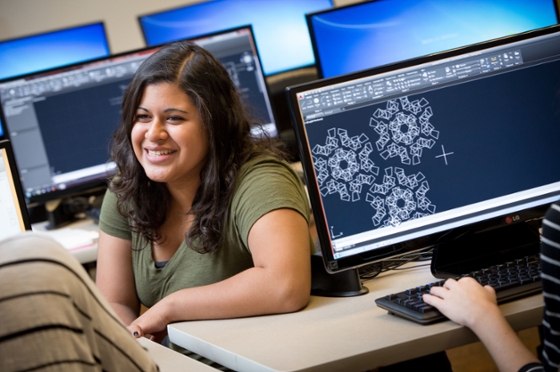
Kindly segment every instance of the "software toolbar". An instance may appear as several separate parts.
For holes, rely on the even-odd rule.
[[[71,69],[63,73],[49,74],[30,80],[24,78],[4,83],[0,88],[1,99],[4,101],[33,96],[40,96],[51,93],[57,93],[66,89],[71,89],[75,87],[90,83],[97,83],[104,80],[110,81],[132,76],[143,61],[150,54],[142,54],[128,60],[107,61],[80,69]]]
[[[443,63],[429,64],[411,69],[404,69],[400,72],[388,74],[382,74],[359,79],[333,86],[301,93],[299,97],[299,102],[303,115],[306,120],[331,114],[391,97],[392,95],[421,90],[435,85],[453,83],[463,79],[475,78],[480,75],[504,70],[522,64],[523,60],[520,49],[486,55],[479,54],[456,60],[450,59]]]

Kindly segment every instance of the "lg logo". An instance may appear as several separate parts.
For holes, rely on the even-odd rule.
[[[513,215],[515,216],[510,216],[506,217],[506,223],[508,224],[512,224],[510,223],[516,222],[520,220],[520,216],[518,215]]]

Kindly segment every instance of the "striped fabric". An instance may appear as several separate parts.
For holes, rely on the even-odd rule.
[[[80,264],[63,248],[48,237],[32,233],[24,233],[0,242],[0,371],[158,371],[157,367],[148,354],[129,333],[125,326],[118,319]]]
[[[542,360],[545,371],[558,371],[560,362],[560,204],[554,204],[548,211],[543,221],[541,243],[541,251],[543,295],[545,303],[545,311],[543,321],[543,351]]]

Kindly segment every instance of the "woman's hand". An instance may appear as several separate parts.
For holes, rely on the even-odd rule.
[[[474,279],[469,277],[465,277],[458,280],[450,279],[446,280],[443,286],[435,286],[431,288],[430,293],[423,296],[424,302],[435,307],[448,318],[456,323],[472,328],[480,321],[485,319],[490,315],[500,313],[497,304],[495,290],[489,286],[482,286]]]
[[[128,328],[132,335],[137,338],[146,336],[150,336],[150,340],[160,343],[167,335],[167,326],[171,321],[166,317],[164,309],[165,305],[161,302],[146,311],[129,325]]]

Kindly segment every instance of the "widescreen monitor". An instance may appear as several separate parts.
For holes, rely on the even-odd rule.
[[[330,77],[353,72],[443,51],[556,24],[558,20],[555,0],[444,0],[373,0],[306,15],[319,77]]]
[[[495,232],[494,238],[467,246],[467,255],[484,248],[486,254],[516,247],[503,246],[516,229],[524,230],[529,221],[539,220],[549,204],[560,199],[560,104],[560,26],[542,29],[404,62],[291,87],[287,90],[323,257],[327,270],[334,273],[451,241],[453,246],[468,236],[486,230]],[[538,252],[538,230],[534,235]]]
[[[108,146],[110,138],[120,121],[120,112],[123,93],[140,64],[161,47],[154,47],[129,52],[100,59],[0,82],[0,118],[6,125],[8,135],[12,143],[26,196],[30,202],[44,202],[95,187],[103,186],[107,177],[115,171],[115,165],[108,162]],[[214,54],[224,65],[230,74],[242,97],[263,120],[263,126],[254,128],[254,135],[262,135],[262,128],[272,137],[277,133],[268,99],[267,91],[253,39],[250,25],[222,32],[198,37],[192,40]]]
[[[140,16],[139,20],[147,46],[151,46],[176,40],[247,24],[252,24],[265,75],[269,75],[312,65],[315,63],[310,39],[305,20],[305,14],[333,7],[332,0],[275,0],[271,1],[239,0],[212,0],[197,3],[178,8]]]

